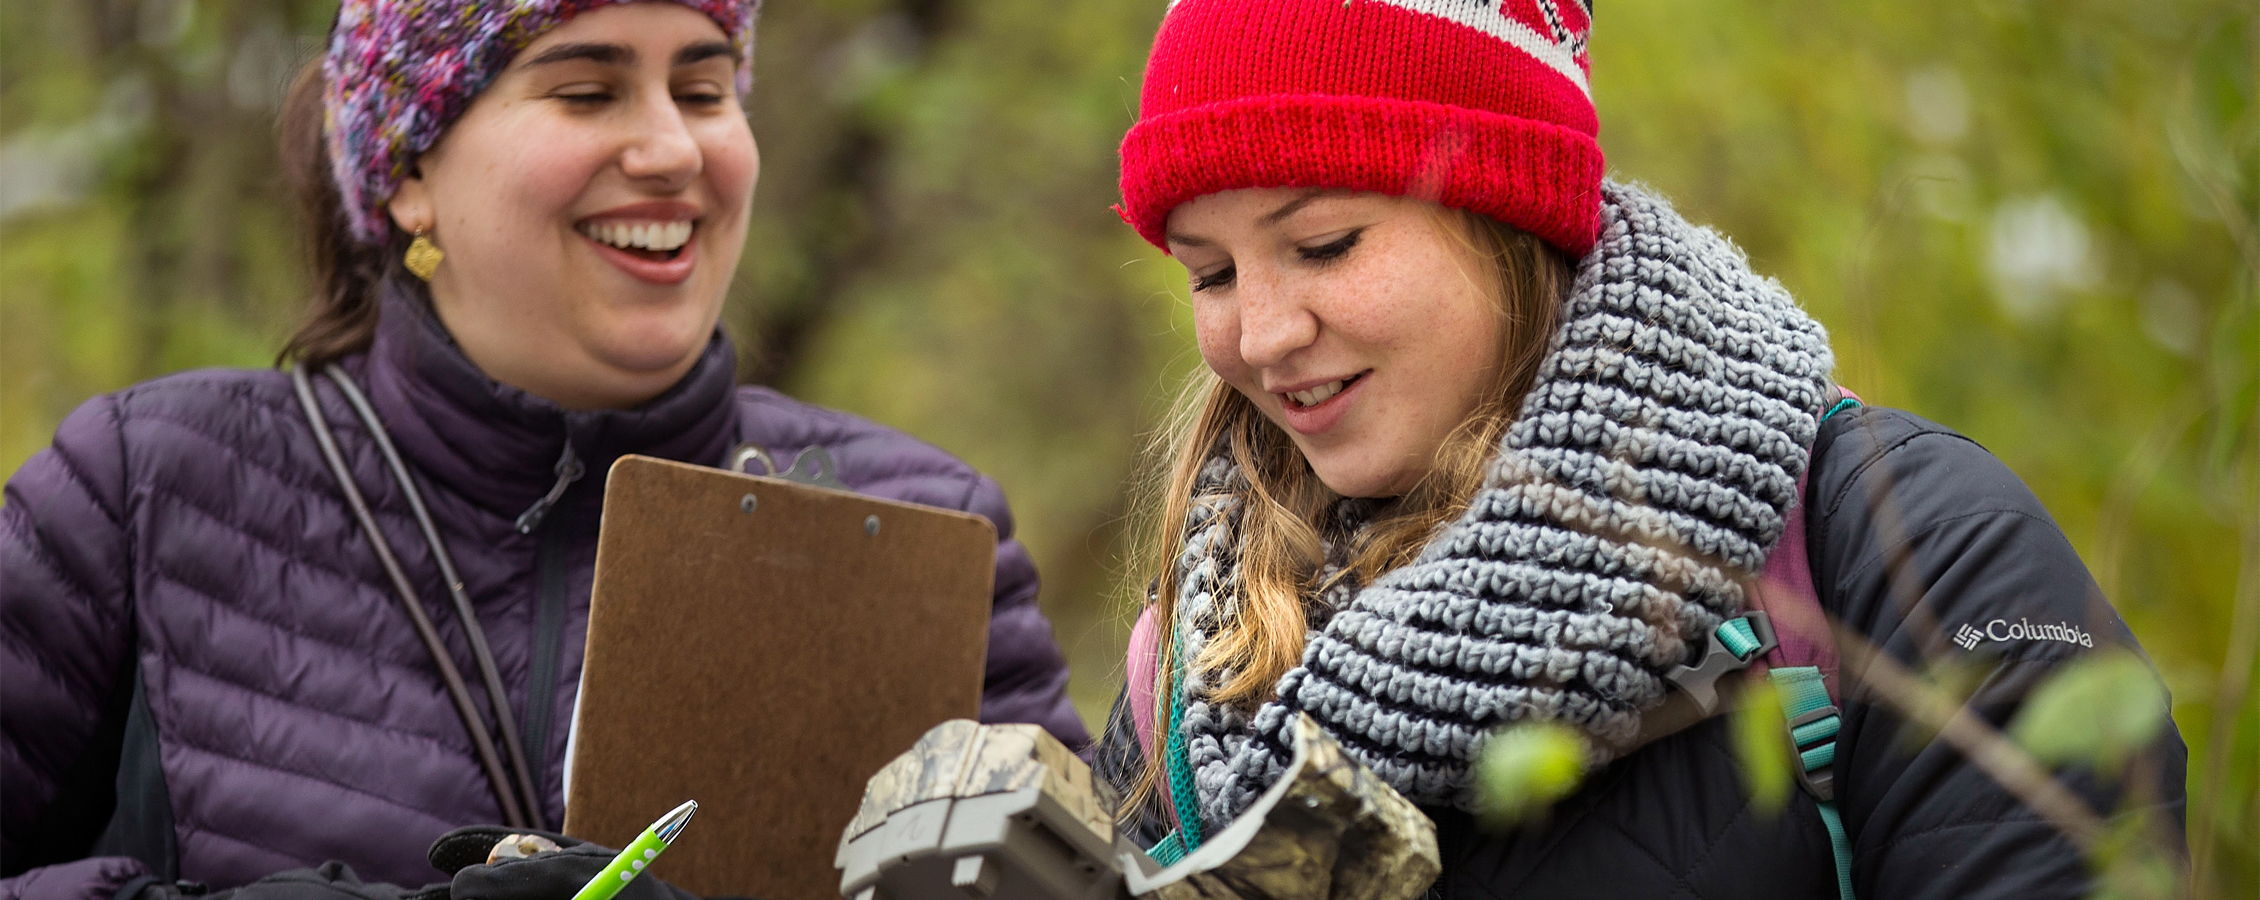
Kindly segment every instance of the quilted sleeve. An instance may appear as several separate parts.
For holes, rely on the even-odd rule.
[[[126,460],[115,396],[89,400],[62,423],[51,446],[29,459],[7,483],[0,513],[0,682],[6,694],[0,705],[0,859],[9,878],[0,893],[20,894],[36,886],[40,895],[71,896],[85,878],[113,878],[125,862],[32,869],[45,864],[78,858],[109,816],[132,660]]]
[[[1082,752],[1091,741],[1088,730],[1067,698],[1068,667],[1037,601],[1038,575],[1027,549],[1013,535],[1013,521],[1001,489],[993,480],[981,475],[964,509],[989,518],[997,527],[999,539],[981,713],[983,722],[1023,722],[1041,725],[1068,747]]]
[[[1823,433],[1807,498],[1816,579],[1825,603],[1845,624],[1904,667],[1968,686],[1967,709],[1998,730],[2013,720],[2032,690],[2070,663],[2113,648],[2140,654],[2136,641],[2040,502],[2005,465],[1967,438],[1903,412],[1863,408]],[[2085,898],[2100,887],[2079,847],[1945,741],[1905,720],[1864,680],[1854,654],[1846,660],[1843,729],[1837,742],[1836,790],[1853,847],[1852,884],[1861,900],[1949,898]],[[2172,859],[2183,856],[2185,747],[2170,723],[2149,748],[2120,770],[2064,767],[2053,778],[2114,825],[2137,826]]]

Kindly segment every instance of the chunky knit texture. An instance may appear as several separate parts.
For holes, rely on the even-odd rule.
[[[354,238],[368,244],[381,244],[388,235],[385,207],[418,155],[426,151],[518,52],[548,30],[583,11],[632,0],[343,0],[333,25],[323,66],[325,130],[333,176]],[[760,0],[672,0],[712,17],[739,53],[738,81],[741,94],[750,86],[753,25]]]
[[[1606,185],[1601,242],[1581,263],[1546,361],[1470,507],[1410,564],[1318,605],[1340,609],[1314,631],[1298,667],[1280,679],[1276,700],[1249,714],[1201,699],[1226,673],[1190,673],[1184,690],[1187,755],[1210,828],[1225,825],[1279,775],[1292,755],[1283,733],[1295,711],[1309,712],[1358,759],[1415,802],[1473,807],[1467,771],[1484,738],[1503,723],[1537,719],[1564,721],[1590,733],[1602,759],[1620,753],[1636,735],[1641,713],[1665,697],[1664,670],[1681,663],[1718,622],[1744,608],[1744,590],[1782,533],[1827,394],[1832,361],[1824,332],[1776,282],[1751,272],[1742,254],[1716,232],[1686,223],[1664,202],[1637,187]],[[1178,626],[1187,658],[1197,658],[1218,623],[1231,616],[1240,474],[1220,457],[1203,469],[1179,567]]]
[[[1181,0],[1172,4],[1158,31],[1143,81],[1139,120],[1121,144],[1121,215],[1149,241],[1162,247],[1167,216],[1176,206],[1202,195],[1237,188],[1316,186],[1412,196],[1481,213],[1537,235],[1574,256],[1583,256],[1597,235],[1603,161],[1588,81],[1589,5],[1577,0]]]

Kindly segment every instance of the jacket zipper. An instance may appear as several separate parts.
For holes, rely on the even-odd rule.
[[[535,532],[569,487],[584,474],[584,469],[575,452],[568,432],[562,453],[552,469],[557,477],[551,489],[518,517],[515,522],[516,530],[521,534],[530,535]]]
[[[550,527],[541,530],[536,555],[538,598],[536,628],[528,686],[528,706],[524,720],[524,738],[535,781],[547,797],[549,761],[548,754],[552,716],[559,689],[558,674],[566,608],[566,551],[565,528]],[[544,829],[545,811],[537,810],[531,814]]]
[[[545,796],[529,800],[536,805],[528,811],[537,826],[547,829],[546,814],[549,733],[558,690],[558,670],[566,607],[566,530],[546,522],[550,512],[585,471],[575,452],[569,430],[562,451],[553,469],[558,478],[548,493],[518,517],[516,527],[523,534],[538,534],[535,564],[537,579],[536,625],[522,726],[530,776]]]

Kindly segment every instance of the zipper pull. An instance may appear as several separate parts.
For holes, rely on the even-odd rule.
[[[563,451],[554,468],[558,479],[547,494],[538,500],[518,517],[515,523],[516,529],[520,534],[529,535],[534,532],[571,484],[585,473],[569,439],[565,443]]]

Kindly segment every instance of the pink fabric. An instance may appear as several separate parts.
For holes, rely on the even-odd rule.
[[[1154,751],[1150,745],[1156,719],[1156,687],[1158,683],[1158,631],[1154,607],[1149,605],[1143,609],[1133,628],[1128,644],[1126,665],[1127,677],[1126,692],[1137,739],[1142,753],[1150,760]]]
[[[1839,657],[1830,625],[1818,599],[1806,544],[1807,477],[1801,473],[1798,479],[1798,499],[1786,518],[1783,536],[1766,559],[1751,599],[1753,608],[1766,612],[1777,637],[1778,648],[1752,663],[1750,676],[1763,678],[1770,666],[1814,666],[1821,670],[1830,698],[1840,698]],[[1856,401],[1860,399],[1856,393],[1839,386],[1842,396]]]
[[[1753,608],[1767,613],[1779,646],[1750,666],[1751,677],[1763,677],[1770,666],[1815,666],[1822,671],[1830,697],[1838,697],[1838,655],[1830,628],[1819,601],[1813,580],[1806,545],[1805,520],[1805,478],[1801,474],[1798,480],[1798,503],[1790,509],[1781,539],[1765,561],[1750,601]]]
[[[1126,692],[1135,734],[1143,756],[1150,761],[1157,751],[1151,744],[1157,713],[1159,633],[1154,607],[1149,605],[1143,609],[1133,628],[1127,650],[1126,670],[1127,676]],[[1160,785],[1159,789],[1169,825],[1174,828],[1179,826],[1178,811],[1166,785]]]

